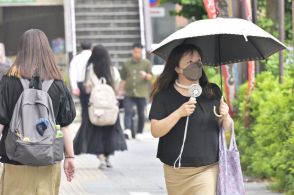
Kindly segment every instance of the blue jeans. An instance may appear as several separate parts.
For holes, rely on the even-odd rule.
[[[132,129],[132,124],[133,110],[133,106],[135,105],[137,109],[138,117],[138,129],[137,133],[143,133],[144,126],[145,120],[145,114],[146,100],[145,98],[137,97],[125,97],[124,100],[124,106],[125,114],[124,121],[125,129],[131,129],[134,135],[134,129]],[[136,126],[135,124],[134,126]]]

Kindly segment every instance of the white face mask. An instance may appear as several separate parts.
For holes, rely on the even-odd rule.
[[[196,61],[198,62],[194,62],[190,64],[185,68],[183,70],[183,74],[188,80],[192,81],[196,81],[200,79],[202,75],[202,65],[201,61]]]

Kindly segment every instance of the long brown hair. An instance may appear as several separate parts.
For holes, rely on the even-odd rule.
[[[164,69],[162,73],[155,82],[151,93],[151,98],[152,98],[161,91],[166,89],[175,83],[176,78],[177,79],[178,75],[175,70],[176,67],[178,67],[180,60],[184,54],[191,53],[195,51],[197,51],[201,57],[202,55],[201,50],[195,46],[190,44],[181,44],[173,49],[170,54],[165,65]],[[209,82],[207,77],[203,69],[202,70],[202,75],[199,81],[200,86],[203,88],[203,95],[209,97],[214,94],[213,93],[213,92],[209,86]]]
[[[51,79],[62,80],[61,74],[56,65],[56,60],[55,62],[54,56],[49,44],[48,39],[45,34],[41,30],[35,29],[30,29],[23,34],[20,40],[20,44],[19,45],[18,50],[15,61],[10,69],[7,74],[11,76],[26,78],[30,79],[33,75],[37,73],[41,80],[49,80]]]

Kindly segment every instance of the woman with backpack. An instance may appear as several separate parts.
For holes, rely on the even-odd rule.
[[[63,157],[63,149],[62,142],[64,142],[64,153],[65,157],[63,166],[68,182],[73,179],[75,170],[74,159],[73,142],[71,132],[69,126],[76,116],[74,104],[70,94],[63,81],[62,76],[58,69],[46,35],[40,30],[36,29],[32,29],[27,31],[22,35],[15,61],[7,73],[2,79],[0,85],[0,128],[2,135],[0,143],[0,147],[1,163],[4,163],[0,186],[0,195],[17,195],[21,194],[42,195],[58,195],[59,191],[61,176],[61,165],[60,161]],[[15,154],[11,154],[13,142],[18,142],[17,147],[24,146],[27,142],[27,150],[19,150],[16,148]],[[17,161],[13,160],[24,154],[23,153],[29,154],[37,158],[31,158],[25,156]],[[49,117],[36,119],[41,112]],[[46,141],[47,145],[43,146],[44,151],[39,150],[42,145],[37,143],[45,143]],[[22,101],[28,99],[34,98],[36,102]],[[20,124],[18,129],[11,126],[16,123]],[[59,156],[59,161],[56,161],[56,153],[62,153]],[[25,112],[29,108],[36,112]],[[61,131],[57,129],[54,129],[60,125]],[[54,145],[58,142],[61,143],[61,146]],[[43,98],[46,102],[39,103]],[[44,88],[44,83],[46,83],[47,89]],[[36,153],[40,153],[40,156],[36,156]],[[23,128],[30,126],[34,128]],[[21,109],[17,105],[22,105]],[[20,162],[30,162],[28,164]],[[41,96],[34,96],[37,94]]]
[[[110,155],[113,155],[115,151],[123,151],[127,149],[126,141],[125,141],[119,119],[118,106],[115,96],[115,92],[118,86],[120,79],[119,71],[113,66],[112,66],[109,54],[106,48],[100,44],[92,48],[92,54],[88,61],[88,65],[85,85],[86,90],[90,95],[88,111],[84,112],[86,113],[82,120],[81,126],[74,140],[74,148],[75,154],[87,153],[96,155],[100,161],[99,169],[110,168],[113,166],[112,165],[109,159]],[[106,107],[115,106],[107,111]],[[103,85],[105,81],[107,86]],[[116,110],[116,113],[111,111]]]

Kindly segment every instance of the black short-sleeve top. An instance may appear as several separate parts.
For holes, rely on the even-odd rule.
[[[215,105],[218,111],[221,95],[221,91],[218,86],[214,84],[210,84],[210,87],[214,95],[210,97],[207,97],[201,94],[197,99],[196,109],[191,116],[190,114],[187,132],[187,136],[182,155],[181,166],[184,167],[197,167],[212,164],[218,161],[218,149],[219,139],[218,141],[219,127],[218,118],[214,115],[213,108]],[[187,117],[182,117],[177,123],[168,133],[159,139],[157,154],[157,157],[164,163],[168,165],[173,166],[180,153],[183,141],[185,125]],[[188,101],[190,97],[182,96],[172,85],[169,88],[159,92],[154,98],[151,107],[149,118],[159,120],[163,119],[179,108],[182,104]]]
[[[15,105],[17,101],[23,90],[22,84],[18,78],[12,77],[4,76],[0,82],[0,124],[4,125],[4,129],[2,133],[2,137],[0,143],[0,155],[1,157],[0,162],[4,163],[15,164],[20,164],[14,161],[10,161],[7,157],[5,147],[5,141],[8,131],[10,121],[12,117]],[[62,127],[66,126],[72,123],[76,115],[75,107],[71,96],[67,88],[61,80],[55,80],[51,86],[48,91],[49,96],[50,96],[52,101],[56,124],[58,124]]]

